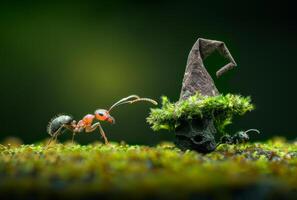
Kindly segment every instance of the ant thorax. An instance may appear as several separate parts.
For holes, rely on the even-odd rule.
[[[82,132],[86,127],[91,126],[95,117],[95,116],[91,114],[87,114],[87,115],[83,117],[83,119],[79,121],[76,125],[76,126],[74,130],[74,132]]]

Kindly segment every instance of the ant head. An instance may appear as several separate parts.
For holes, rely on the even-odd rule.
[[[95,111],[95,116],[97,120],[102,121],[108,121],[108,122],[113,124],[115,123],[115,119],[111,116],[107,110],[103,109],[99,109]]]

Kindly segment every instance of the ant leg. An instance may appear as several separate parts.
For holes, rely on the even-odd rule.
[[[96,123],[91,126],[87,126],[85,129],[86,132],[90,132],[94,131],[98,126],[101,135],[104,139],[106,145],[107,144],[109,143],[104,131],[99,122]]]
[[[104,138],[105,144],[109,144],[108,140],[103,129],[100,124],[99,122],[99,129],[102,136]]]
[[[46,147],[49,146],[52,141],[56,141],[55,142],[57,141],[57,137],[65,131],[64,129],[62,132],[63,127],[64,128],[71,130],[73,129],[67,125],[62,125],[56,132],[51,135],[52,136],[46,146]]]
[[[85,132],[87,133],[92,132],[99,126],[99,122],[95,123],[94,124],[90,126],[86,126],[85,128]]]
[[[63,130],[58,132],[55,136],[55,143],[57,141],[57,137],[62,134],[67,130],[65,129]],[[64,125],[60,128],[64,128],[62,127],[66,128],[70,130],[72,130],[68,128],[70,127],[66,126],[68,125]]]
[[[45,147],[48,147],[52,141],[54,137],[52,136],[49,140]]]
[[[61,132],[62,128],[64,128],[64,125],[60,127],[56,132],[51,135],[52,136],[48,142],[46,146],[47,148],[53,140],[56,141],[58,136]]]
[[[219,143],[215,146],[217,147],[222,144],[232,144],[234,142],[233,137],[228,134],[225,135],[221,137]]]
[[[73,131],[72,136],[72,145],[74,142],[74,138],[76,133]]]

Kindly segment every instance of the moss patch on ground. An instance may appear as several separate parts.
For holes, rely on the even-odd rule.
[[[153,147],[113,143],[109,145],[97,144],[84,145],[72,144],[53,144],[46,150],[43,145],[38,144],[32,145],[22,145],[18,147],[0,146],[0,196],[9,195],[13,197],[30,198],[34,197],[47,198],[69,197],[82,198],[98,197],[105,198],[124,197],[137,198],[144,197],[148,199],[155,198],[183,198],[204,197],[208,198],[251,197],[277,197],[282,194],[282,198],[296,197],[297,191],[297,143],[288,143],[281,139],[276,139],[263,143],[250,143],[239,145],[220,145],[215,152],[205,155],[190,151],[182,152],[171,143],[163,143]]]

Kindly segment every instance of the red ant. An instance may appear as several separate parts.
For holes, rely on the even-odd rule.
[[[98,109],[92,114],[87,114],[77,123],[71,116],[67,115],[59,115],[50,121],[47,130],[48,134],[52,136],[47,145],[48,146],[52,140],[56,140],[59,135],[63,133],[64,130],[68,129],[73,132],[72,139],[72,143],[74,140],[75,133],[79,133],[84,131],[87,133],[92,132],[98,127],[101,135],[104,138],[105,144],[108,144],[108,140],[101,126],[100,122],[93,123],[94,119],[97,119],[98,121],[106,121],[114,125],[115,120],[110,114],[110,112],[114,107],[125,104],[130,104],[141,101],[146,101],[151,103],[157,106],[157,102],[151,99],[147,98],[141,98],[136,95],[131,95],[120,100],[111,106],[108,110],[102,109]]]

